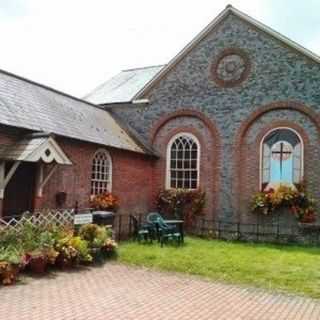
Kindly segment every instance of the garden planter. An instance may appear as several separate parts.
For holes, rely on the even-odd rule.
[[[29,261],[29,268],[31,271],[32,272],[38,274],[43,274],[46,272],[47,268],[47,260],[45,257],[41,256],[37,257],[31,257]]]
[[[91,248],[90,251],[91,256],[92,256],[94,261],[101,261],[103,257],[102,256],[102,252],[101,248]]]
[[[75,263],[74,259],[70,259],[60,254],[59,254],[57,258],[56,257],[55,265],[60,269],[64,270],[72,268],[75,264]]]
[[[305,216],[300,219],[300,223],[305,224],[312,224],[316,222],[316,216],[313,214],[306,214]]]
[[[19,272],[19,265],[17,265],[11,264],[5,261],[1,261],[0,264],[0,280],[3,285],[10,285],[15,283],[17,279]]]

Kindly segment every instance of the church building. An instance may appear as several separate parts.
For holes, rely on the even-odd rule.
[[[72,207],[77,203],[79,207],[87,207],[90,196],[108,190],[120,197],[122,213],[145,212],[154,209],[156,198],[160,190],[172,188],[201,189],[207,193],[206,217],[242,221],[251,220],[250,202],[254,193],[269,186],[280,183],[293,184],[304,183],[315,198],[319,198],[320,161],[320,57],[229,5],[180,52],[165,65],[125,70],[101,85],[81,100],[3,71],[0,72],[0,140],[0,194],[2,216],[40,208]],[[66,194],[63,203],[59,201],[59,194]]]

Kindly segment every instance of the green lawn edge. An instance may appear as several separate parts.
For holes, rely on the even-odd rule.
[[[162,248],[155,242],[151,244],[140,244],[132,241],[122,242],[119,248],[118,261],[129,265],[140,266],[159,270],[199,276],[208,279],[231,284],[246,285],[281,292],[301,295],[320,299],[320,248],[288,245],[263,244],[232,242],[217,240],[209,240],[192,237],[187,237],[184,245],[180,247],[169,245]]]

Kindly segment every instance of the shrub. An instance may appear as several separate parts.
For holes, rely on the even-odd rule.
[[[96,225],[97,224],[89,224],[82,226],[79,231],[79,234],[81,238],[87,241],[88,241],[89,247],[100,248],[102,247],[108,238],[111,238],[111,233],[105,227]]]
[[[177,218],[184,219],[187,226],[191,225],[195,218],[195,217],[203,215],[206,202],[206,197],[205,193],[200,190],[171,189],[160,192],[158,197],[157,204],[159,211],[169,215],[173,215]]]
[[[91,262],[93,259],[92,254],[91,256],[90,251],[88,246],[88,242],[85,240],[81,239],[81,237],[77,236],[70,238],[70,245],[78,251],[78,256],[79,262]]]

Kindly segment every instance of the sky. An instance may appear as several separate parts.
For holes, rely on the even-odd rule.
[[[122,70],[133,68],[167,63],[174,56],[225,8],[228,3],[320,55],[320,0],[314,0],[193,0],[63,0],[0,0],[0,69],[8,71],[63,91],[81,98],[97,86]]]

